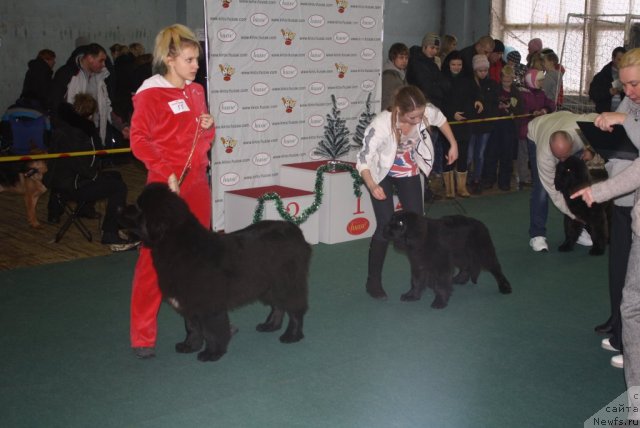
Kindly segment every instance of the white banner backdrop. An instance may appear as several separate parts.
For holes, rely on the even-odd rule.
[[[216,137],[212,154],[213,230],[224,229],[224,214],[223,197],[225,191],[278,184],[280,165],[319,159],[312,153],[325,132],[326,115],[331,113],[331,95],[335,95],[341,114],[353,137],[360,114],[364,111],[367,96],[373,92],[371,107],[375,112],[379,109],[381,65],[384,59],[382,54],[383,0],[340,0],[330,1],[272,0],[206,0],[209,47],[209,95],[211,111],[216,120]],[[352,151],[345,160],[355,160],[356,151]]]

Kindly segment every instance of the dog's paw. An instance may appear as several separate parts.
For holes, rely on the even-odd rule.
[[[435,309],[441,309],[445,308],[448,304],[448,301],[443,298],[440,296],[436,296],[432,303],[431,302],[431,307]]]
[[[199,351],[202,347],[202,343],[198,346],[197,347],[193,345],[186,341],[182,342],[176,343],[175,347],[175,351],[178,353],[191,353]]]
[[[416,301],[420,300],[420,296],[418,295],[416,295],[410,291],[401,295],[401,299],[400,300],[405,302]]]
[[[512,293],[512,288],[510,284],[510,283],[505,281],[505,282],[499,284],[499,292],[503,294],[508,294]]]
[[[574,247],[575,246],[570,243],[566,243],[566,242],[564,243],[558,247],[558,251],[561,252],[568,252],[572,251]]]
[[[204,362],[212,361],[216,361],[220,359],[225,353],[226,352],[222,351],[214,352],[208,349],[205,349],[205,350],[199,353],[197,357],[198,360]]]
[[[277,325],[269,323],[261,323],[256,326],[256,331],[261,332],[271,332],[279,330],[281,327],[281,325]]]
[[[606,248],[593,246],[589,252],[589,255],[596,256],[602,255],[605,253],[605,249]]]
[[[453,279],[453,283],[458,284],[467,284],[470,278],[470,274],[466,271],[460,271]]]
[[[303,333],[301,332],[300,332],[296,334],[290,334],[286,333],[282,335],[281,335],[279,339],[281,343],[294,343],[299,341],[303,339],[304,337]]]

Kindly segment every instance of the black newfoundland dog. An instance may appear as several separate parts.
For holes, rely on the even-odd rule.
[[[230,327],[228,311],[256,301],[269,305],[272,309],[265,322],[257,325],[257,332],[271,332],[281,329],[285,312],[289,318],[288,326],[279,339],[284,343],[298,342],[303,338],[303,319],[308,307],[308,289],[307,280],[311,254],[311,248],[298,227],[285,221],[263,221],[230,234],[218,234],[205,229],[193,215],[184,201],[164,184],[154,183],[146,186],[134,205],[127,206],[121,216],[123,225],[140,237],[144,245],[150,247],[160,289],[164,298],[184,317],[187,331],[186,339],[175,346],[176,352],[187,353],[199,351],[205,343],[205,349],[197,355],[200,361],[216,361],[225,354],[230,338]]]
[[[608,231],[606,209],[605,205],[596,203],[589,207],[581,198],[571,199],[570,195],[583,188],[589,186],[591,182],[589,172],[585,162],[575,157],[571,156],[564,161],[557,163],[554,183],[556,190],[562,193],[569,209],[577,219],[573,220],[568,216],[564,216],[565,241],[557,249],[562,252],[572,251],[584,226],[590,234],[594,245],[589,252],[590,255],[600,255],[604,254],[608,237]]]
[[[431,304],[432,308],[443,308],[447,306],[452,290],[452,283],[464,284],[470,280],[475,284],[481,271],[487,270],[495,277],[500,293],[509,294],[512,290],[510,283],[504,275],[496,255],[494,246],[487,228],[483,223],[475,219],[460,215],[446,216],[439,219],[430,219],[412,212],[397,211],[383,230],[385,238],[393,241],[395,247],[407,253],[411,268],[411,289],[400,297],[402,301],[419,300],[425,288],[430,287],[435,293],[435,298]],[[459,272],[454,276],[455,267]]]

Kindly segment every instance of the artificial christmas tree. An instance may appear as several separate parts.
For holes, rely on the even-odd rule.
[[[336,104],[336,99],[334,95],[330,95],[333,105],[331,114],[326,115],[327,122],[324,128],[325,132],[323,137],[314,151],[314,154],[321,157],[329,160],[335,162],[341,157],[349,153],[351,147],[349,143],[349,136],[350,132],[346,126],[346,121],[340,117],[341,113]]]

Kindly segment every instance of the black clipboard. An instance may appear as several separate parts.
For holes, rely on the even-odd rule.
[[[638,156],[638,148],[631,142],[622,125],[615,125],[612,132],[604,131],[595,126],[593,122],[579,121],[577,123],[583,135],[592,148],[605,159],[616,159],[635,160]]]

